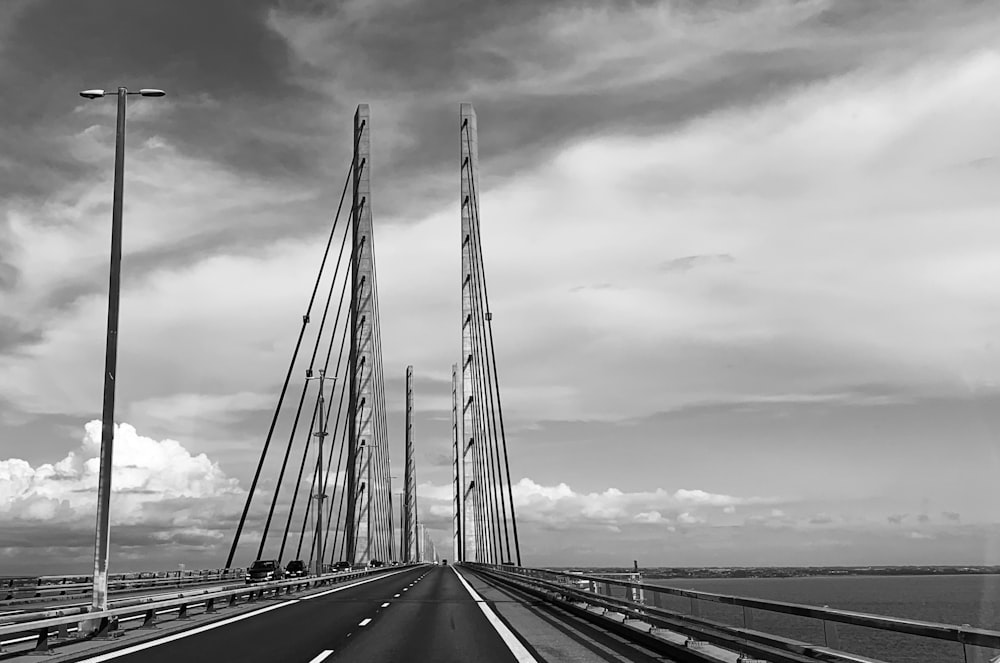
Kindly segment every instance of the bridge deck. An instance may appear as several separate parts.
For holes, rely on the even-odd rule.
[[[451,567],[420,566],[289,599],[268,599],[239,614],[225,612],[194,621],[185,629],[181,622],[163,621],[161,632],[129,629],[124,637],[101,644],[92,641],[87,647],[67,646],[49,660],[91,663],[141,661],[149,663],[210,660],[215,661],[317,663],[321,661],[483,661],[487,663],[535,662],[614,663],[622,661],[659,662],[663,659],[565,615],[554,615],[551,608],[493,585],[468,570]]]

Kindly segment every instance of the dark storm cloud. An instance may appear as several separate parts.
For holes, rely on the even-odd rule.
[[[138,3],[121,0],[96,0],[84,3],[42,1],[28,4],[16,17],[3,45],[4,62],[0,70],[8,89],[32,90],[30,94],[8,96],[0,113],[6,129],[1,140],[7,158],[1,191],[7,194],[39,195],[87,170],[57,146],[59,137],[80,128],[70,115],[81,102],[76,91],[91,87],[158,87],[168,90],[174,111],[157,121],[155,129],[190,152],[221,160],[235,167],[276,171],[301,169],[304,161],[291,144],[269,139],[254,130],[281,102],[309,96],[285,81],[286,45],[263,24],[266,3],[253,0],[154,0]],[[205,99],[225,99],[224,103],[205,105]],[[114,104],[107,99],[95,103]]]

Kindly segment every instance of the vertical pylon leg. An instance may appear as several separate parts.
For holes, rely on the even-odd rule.
[[[374,339],[375,319],[372,205],[370,179],[371,166],[370,149],[370,112],[368,104],[360,104],[357,109],[354,121],[355,150],[352,219],[352,296],[351,319],[351,394],[350,405],[351,429],[349,455],[349,500],[347,530],[349,562],[366,563],[371,559],[371,506],[377,493],[372,481],[374,474],[371,470],[375,432],[374,408],[376,404],[374,377],[375,360]]]
[[[461,460],[462,438],[460,431],[458,408],[458,364],[452,364],[452,387],[453,471],[453,561],[458,562],[464,559],[463,551],[462,512],[462,501],[463,485],[461,469]]]
[[[477,520],[478,511],[475,507],[474,463],[475,435],[474,409],[473,362],[473,270],[474,266],[471,241],[473,209],[477,206],[472,180],[478,176],[478,147],[476,114],[472,105],[462,103],[460,109],[461,179],[460,188],[461,214],[462,342],[462,473],[464,553],[464,561],[478,561],[479,556],[478,533],[481,528]]]

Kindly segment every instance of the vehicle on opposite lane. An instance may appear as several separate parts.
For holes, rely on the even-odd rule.
[[[285,570],[285,576],[289,578],[303,577],[309,574],[305,564],[302,560],[293,560],[288,563]]]
[[[275,560],[255,560],[248,569],[245,578],[246,584],[258,582],[265,582],[283,579],[285,574],[279,562]]]

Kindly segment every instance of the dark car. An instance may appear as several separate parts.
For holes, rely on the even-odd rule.
[[[288,563],[285,570],[285,576],[289,578],[302,577],[308,574],[305,564],[302,560],[293,560]]]
[[[333,570],[335,572],[350,571],[352,568],[352,564],[347,561],[338,561],[334,566]]]
[[[283,579],[284,573],[279,563],[275,560],[255,560],[248,569],[245,578],[247,584],[258,582],[265,582]]]
[[[378,568],[386,566],[384,561],[376,559],[371,559],[368,565],[372,568]]]

